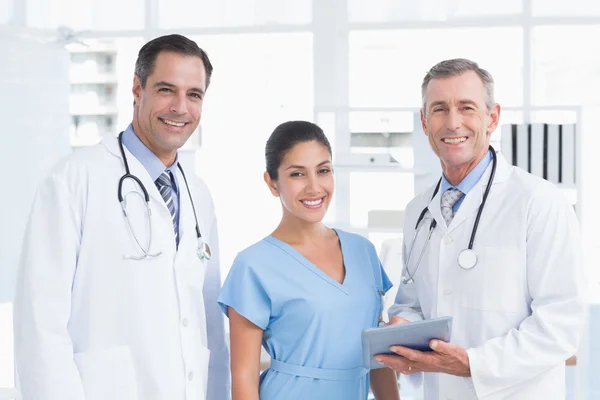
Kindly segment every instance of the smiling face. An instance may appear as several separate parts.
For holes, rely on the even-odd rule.
[[[144,89],[138,76],[134,78],[133,92],[135,100],[133,126],[135,133],[146,146],[157,155],[166,166],[170,166],[174,162],[177,150],[184,145],[196,128],[200,121],[205,90],[206,74],[203,62],[199,57],[181,55],[176,53],[163,51],[158,54],[152,72],[148,77]]]
[[[440,160],[446,178],[453,184],[458,184],[477,164],[485,155],[488,149],[491,133],[497,128],[500,112],[500,107],[497,103],[489,111],[486,102],[486,92],[483,82],[475,72],[470,71],[459,75],[435,79],[430,81],[425,92],[425,109],[421,110],[421,119],[424,132],[428,136],[431,147]]]
[[[316,141],[297,143],[284,157],[278,169],[278,177],[276,181],[272,180],[266,171],[264,177],[266,182],[273,195],[280,198],[283,208],[283,219],[293,218],[308,223],[316,223],[321,221],[324,217],[332,198],[334,190],[334,183],[331,156],[327,147]]]

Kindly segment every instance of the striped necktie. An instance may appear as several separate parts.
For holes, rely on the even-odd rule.
[[[160,193],[168,208],[171,215],[172,220],[174,229],[175,237],[177,245],[179,244],[179,234],[178,223],[175,211],[175,206],[173,201],[172,192],[172,176],[171,171],[166,170],[156,179],[155,183]]]

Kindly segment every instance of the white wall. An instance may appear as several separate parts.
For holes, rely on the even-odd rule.
[[[3,100],[0,109],[0,120],[2,124],[0,137],[0,218],[0,334],[0,387],[12,387],[14,382],[12,352],[12,336],[11,302],[13,297],[21,243],[31,204],[38,182],[58,159],[70,151],[68,132],[69,123],[68,88],[68,53],[60,47],[0,33],[0,52],[3,56],[0,65],[0,84]]]

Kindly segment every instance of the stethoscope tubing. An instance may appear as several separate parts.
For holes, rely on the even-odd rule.
[[[428,245],[433,232],[437,224],[434,218],[431,223],[430,225],[429,232],[422,250],[417,261],[415,268],[412,274],[410,272],[409,266],[412,253],[413,253],[415,241],[419,231],[419,225],[423,220],[428,210],[428,206],[426,206],[420,214],[415,225],[415,231],[411,245],[408,253],[405,270],[408,277],[404,276],[401,280],[405,283],[412,281],[414,281],[414,277],[421,263],[422,258]],[[470,238],[468,248],[462,251],[468,250],[474,252],[473,249],[474,242],[480,219],[495,177],[497,162],[497,156],[495,151],[491,145],[488,147],[492,154],[492,168],[490,176],[485,189],[481,205],[478,210]],[[430,201],[432,201],[435,197],[440,188],[442,179],[440,178],[436,186]],[[473,266],[465,269],[469,269]]]
[[[144,199],[147,205],[148,215],[150,218],[151,212],[149,203],[150,201],[149,195],[147,190],[139,178],[132,174],[131,174],[124,148],[122,139],[123,133],[122,131],[118,137],[118,141],[121,154],[125,169],[125,174],[120,178],[118,186],[118,198],[125,216],[130,230],[133,234],[133,230],[129,221],[126,210],[124,198],[122,194],[122,188],[123,184],[126,179],[131,179],[135,181],[141,189],[143,194]],[[178,166],[184,180],[192,208],[195,220],[195,228],[198,241],[198,247],[197,252],[200,259],[210,260],[211,256],[210,246],[203,241],[199,225],[196,209],[193,200],[187,179],[187,178],[180,163]],[[163,253],[161,252],[155,253],[153,254],[141,247],[137,238],[133,235],[139,247],[143,252],[145,256],[137,257],[131,257],[135,259],[142,259],[148,257],[155,257]],[[151,230],[150,233],[149,244],[150,246],[151,234]],[[149,220],[149,224],[151,227],[150,220]]]

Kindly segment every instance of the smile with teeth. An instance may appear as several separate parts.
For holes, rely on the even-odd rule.
[[[182,127],[186,124],[183,122],[177,122],[161,118],[159,118],[162,122],[168,125],[174,126],[177,127]]]
[[[455,138],[444,138],[441,140],[445,143],[450,144],[456,144],[461,143],[467,140],[467,137],[457,137]]]
[[[319,199],[313,200],[301,200],[302,203],[307,207],[312,208],[316,208],[320,207],[323,203],[324,201],[324,197]]]

